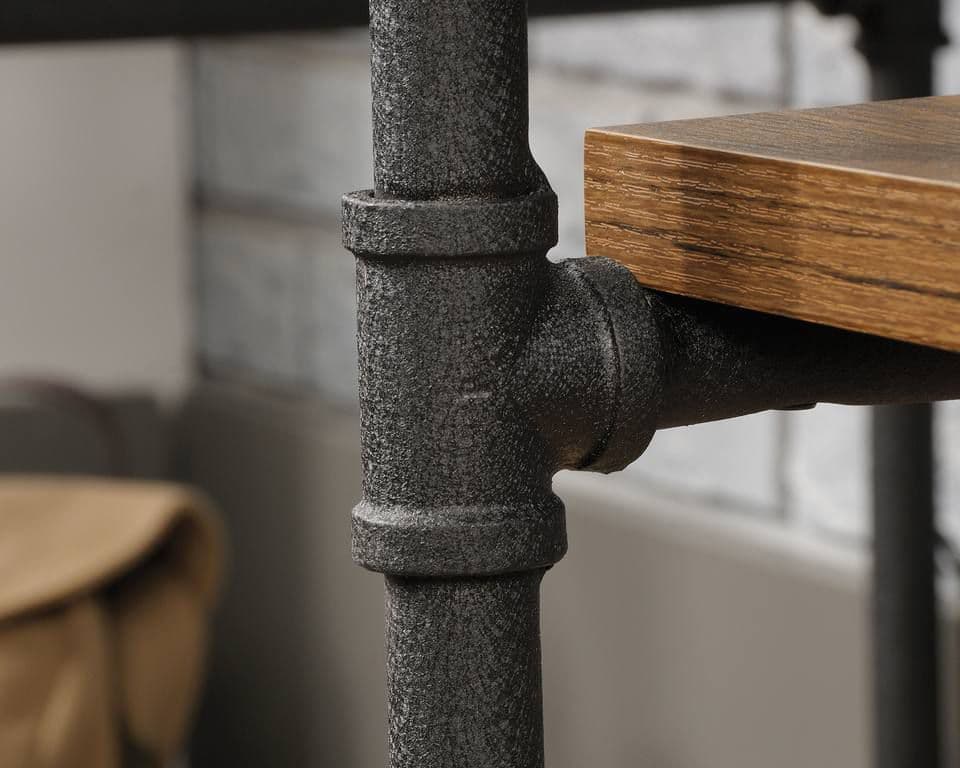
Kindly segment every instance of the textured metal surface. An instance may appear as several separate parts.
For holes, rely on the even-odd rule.
[[[551,477],[559,468],[620,469],[639,455],[652,436],[657,405],[659,353],[653,327],[637,309],[646,296],[624,268],[600,258],[552,264],[539,254],[481,259],[360,259],[358,266],[360,376],[366,481],[364,499],[355,512],[354,557],[368,567],[390,573],[446,575],[493,573],[551,565],[565,550],[562,504],[551,492]]]
[[[391,578],[387,579],[387,617],[388,689],[393,708],[389,727],[392,768],[540,768],[543,764],[543,739],[539,637],[539,588],[542,572],[535,571],[490,579],[417,580]]]
[[[510,198],[525,195],[548,185],[530,153],[528,143],[526,4],[515,0],[491,0],[454,4],[452,0],[397,2],[373,1],[370,22],[374,100],[375,185],[378,195],[413,200],[433,200],[454,197]]]
[[[600,428],[576,401],[584,397],[584,378],[612,364],[610,335],[569,334],[570,320],[559,323],[573,348],[549,360],[540,338],[551,335],[558,298],[578,274],[544,259],[556,233],[556,202],[527,145],[526,8],[524,0],[374,0],[371,7],[375,190],[345,199],[345,241],[357,253],[361,421],[364,494],[354,514],[354,556],[362,565],[386,572],[390,755],[391,768],[538,768],[543,764],[538,591],[543,568],[560,559],[566,547],[562,505],[549,488],[552,468],[590,457],[611,416],[604,414]],[[598,304],[588,288],[570,297],[589,312]],[[555,387],[556,405],[546,406],[548,389]],[[573,404],[575,412],[558,418],[559,408]],[[606,405],[612,388],[598,383]]]
[[[557,199],[551,189],[545,187],[525,195],[505,199],[402,200],[376,197],[370,190],[345,196],[342,214],[345,246],[354,253],[384,256],[441,256],[445,257],[543,252],[557,244]]]
[[[944,399],[960,394],[960,355],[642,290],[622,267],[601,258],[551,264],[540,254],[482,259],[364,258],[359,261],[361,383],[367,491],[355,514],[355,558],[367,566],[384,572],[439,575],[492,573],[549,565],[563,552],[562,508],[549,490],[551,476],[561,468],[615,471],[639,456],[656,427],[678,426],[813,402],[889,403]]]
[[[866,405],[922,402],[960,397],[960,355],[887,339],[666,294],[654,294],[649,321],[658,328],[664,353],[662,408],[656,419],[660,428],[728,418],[762,410],[825,402]]]

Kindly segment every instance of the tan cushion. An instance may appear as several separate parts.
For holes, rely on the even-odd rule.
[[[119,768],[124,739],[163,762],[180,751],[201,681],[208,619],[217,592],[222,564],[222,536],[211,505],[196,493],[174,485],[59,478],[16,477],[0,479],[0,766],[15,768]]]

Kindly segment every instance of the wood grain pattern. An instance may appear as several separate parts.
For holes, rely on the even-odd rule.
[[[762,114],[590,130],[585,143],[585,203],[587,254],[612,257],[627,265],[642,283],[661,290],[923,344],[960,351],[960,97],[937,97],[834,108]]]

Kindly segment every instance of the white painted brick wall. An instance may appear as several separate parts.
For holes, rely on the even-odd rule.
[[[264,216],[212,210],[201,214],[198,221],[197,264],[196,282],[200,304],[199,341],[207,368],[217,375],[246,374],[287,387],[316,390],[339,402],[352,402],[356,397],[354,259],[341,251],[339,226],[335,219],[319,222],[290,221]]]
[[[586,75],[595,81],[618,82],[649,87],[655,94],[675,94],[687,91],[729,94],[777,101],[781,96],[784,72],[780,52],[782,10],[776,3],[760,6],[736,6],[537,20],[530,25],[530,55],[533,66],[570,73],[581,79]],[[642,107],[637,117],[645,121],[658,120],[658,99],[655,95],[645,100],[647,112]]]
[[[814,410],[787,414],[784,457],[785,499],[786,517],[795,523],[845,540],[854,541],[861,539],[869,526],[869,497],[867,485],[869,474],[869,457],[867,453],[870,413],[868,408],[820,404]]]
[[[369,186],[372,177],[367,49],[364,33],[352,33],[200,45],[196,54],[197,178],[204,209],[200,218],[198,274],[201,293],[201,345],[206,364],[218,371],[243,371],[287,385],[309,388],[352,403],[355,390],[352,265],[339,245],[334,221],[342,191]],[[582,256],[582,134],[590,126],[859,101],[866,95],[866,70],[851,44],[857,29],[849,18],[824,18],[804,3],[534,21],[531,26],[531,146],[561,199],[561,242],[552,257]],[[863,542],[868,526],[867,410],[822,406],[809,413],[769,414],[660,433],[643,459],[627,471],[633,482],[668,493],[710,499],[718,509],[759,515],[843,542]],[[941,467],[959,470],[943,474],[941,497],[945,529],[960,535],[960,407],[946,406],[940,427]],[[960,91],[960,56],[954,48],[940,56],[939,82]],[[948,18],[960,38],[960,0],[949,0]]]
[[[371,110],[366,32],[353,31],[321,36],[219,42],[197,45],[194,59],[197,162],[198,183],[203,193],[215,200],[240,200],[267,210],[294,208],[337,216],[343,192],[370,186],[372,176]]]

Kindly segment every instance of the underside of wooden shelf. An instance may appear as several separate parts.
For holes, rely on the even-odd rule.
[[[585,141],[585,205],[587,254],[614,258],[628,266],[642,284],[660,290],[960,352],[960,95],[875,103],[843,107],[692,120],[590,130]]]

